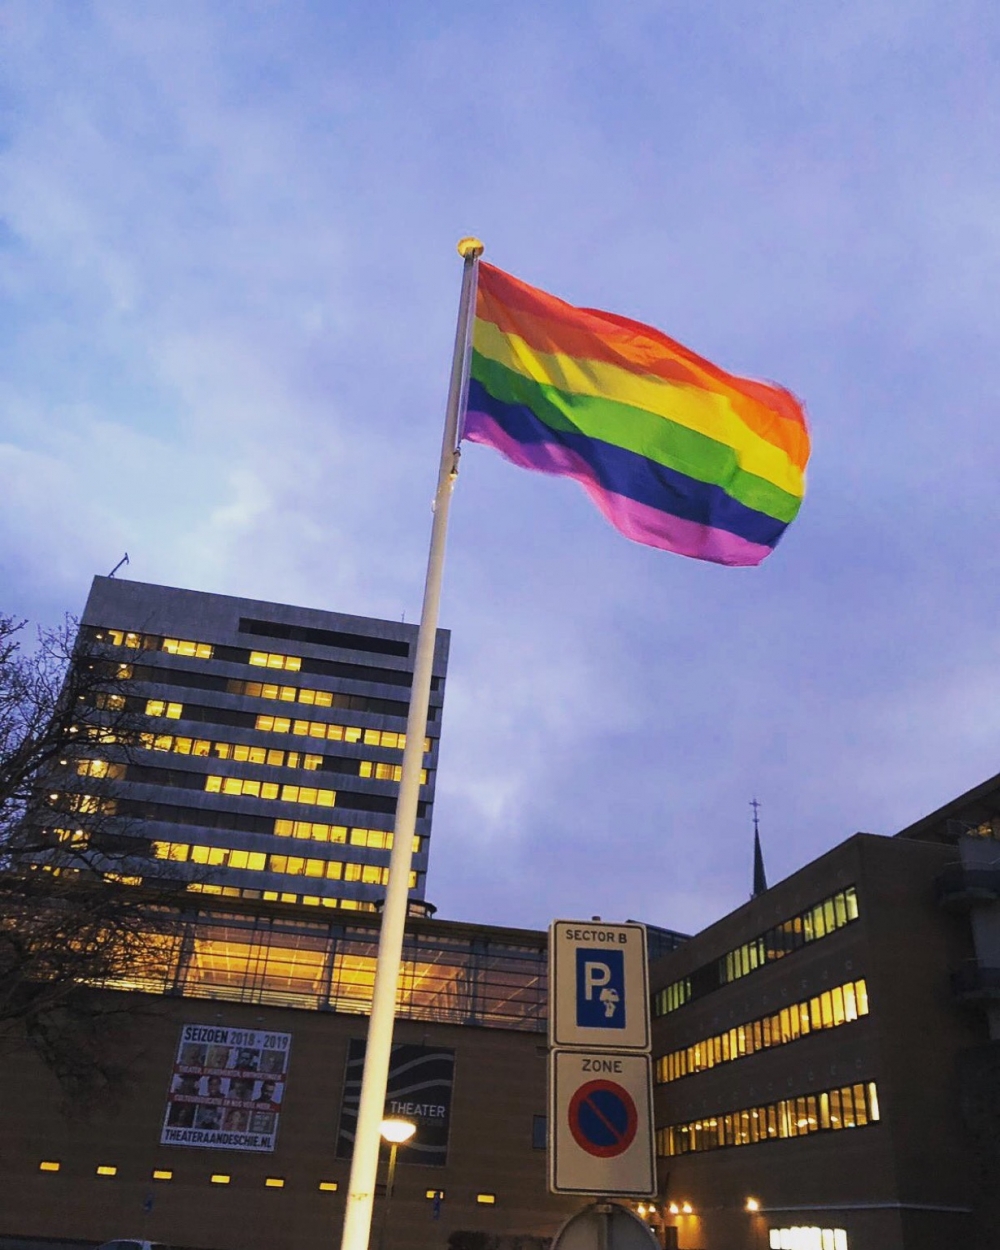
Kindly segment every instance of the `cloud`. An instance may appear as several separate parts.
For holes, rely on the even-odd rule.
[[[997,89],[985,54],[1000,19],[982,2],[949,9],[929,3],[768,4],[400,5],[90,3],[74,8],[25,0],[6,4],[9,115],[0,192],[4,350],[0,389],[0,517],[7,607],[50,620],[82,604],[91,572],[107,572],[127,547],[135,578],[413,620],[419,604],[457,297],[456,237],[480,231],[494,261],[572,300],[647,319],[731,368],[782,380],[808,401],[816,447],[805,508],[776,554],[756,573],[717,569],[634,547],[612,532],[573,484],[523,475],[478,447],[466,450],[455,500],[442,622],[455,632],[429,890],[445,914],[536,925],[557,914],[635,916],[690,930],[742,901],[750,885],[749,798],[761,797],[766,858],[773,879],[861,827],[888,833],[995,769],[994,658],[997,502],[989,467],[999,450],[993,391]]]

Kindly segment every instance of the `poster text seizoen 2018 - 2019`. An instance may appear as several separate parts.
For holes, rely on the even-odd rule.
[[[262,1152],[274,1151],[287,1071],[291,1034],[217,1026],[187,1024],[182,1027],[161,1134],[161,1144]]]

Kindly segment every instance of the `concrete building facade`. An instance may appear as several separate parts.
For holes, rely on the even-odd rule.
[[[130,1066],[127,1083],[98,1105],[77,1106],[28,1050],[7,1052],[18,1079],[9,1083],[0,1130],[0,1246],[69,1246],[137,1236],[177,1246],[221,1250],[321,1250],[339,1243],[349,1165],[352,1106],[356,1108],[358,1055],[367,1026],[379,925],[372,915],[345,916],[239,900],[223,911],[191,910],[173,934],[167,963],[112,990],[94,991],[124,1011],[120,1053]],[[546,1055],[546,934],[415,918],[409,920],[394,1046],[401,1052],[390,1079],[389,1109],[418,1123],[417,1145],[401,1148],[384,1243],[395,1250],[440,1250],[486,1232],[526,1238],[523,1250],[538,1247],[580,1203],[547,1194],[545,1161]],[[386,1218],[383,1163],[375,1213],[375,1237]]]
[[[138,727],[138,745],[124,765],[112,765],[111,789],[131,835],[149,838],[162,875],[189,882],[192,890],[267,901],[303,902],[352,910],[372,910],[385,891],[417,633],[414,625],[97,577],[82,617],[81,643],[116,665],[126,681],[121,696]],[[410,897],[424,898],[449,642],[447,630],[438,633]],[[74,776],[66,786],[79,790],[84,783]]]
[[[968,1060],[990,1046],[986,1015],[955,998],[952,975],[974,957],[974,933],[965,916],[941,906],[941,884],[953,870],[959,851],[953,842],[858,834],[693,938],[656,965],[654,987],[655,1093],[666,1243],[687,1250],[777,1247],[804,1250],[926,1250],[943,1246],[995,1246],[995,1170],[969,1125]]]

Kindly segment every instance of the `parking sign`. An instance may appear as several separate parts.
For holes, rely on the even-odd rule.
[[[554,921],[549,930],[550,1002],[549,1045],[559,1047],[598,1047],[641,1052],[649,1048],[648,982],[645,927],[639,923],[609,924],[597,922]]]
[[[624,1028],[626,1021],[624,970],[624,955],[622,951],[597,948],[576,947],[576,970],[577,1004],[576,1021],[578,1026],[608,1029]]]

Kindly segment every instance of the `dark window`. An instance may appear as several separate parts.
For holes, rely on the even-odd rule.
[[[407,642],[350,633],[244,618],[240,618],[239,631],[257,636],[268,637],[311,643],[317,645],[357,650],[406,658],[409,654],[409,646]]]
[[[546,1149],[547,1145],[547,1117],[544,1115],[534,1115],[532,1118],[532,1149]]]

